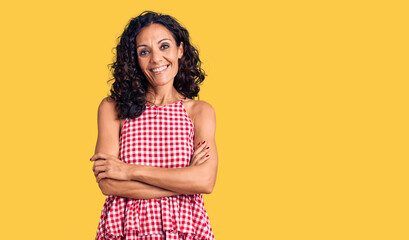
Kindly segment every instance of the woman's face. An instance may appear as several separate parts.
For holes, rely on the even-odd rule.
[[[136,48],[138,63],[141,69],[151,85],[155,87],[172,83],[178,71],[178,60],[183,56],[183,41],[178,48],[171,32],[167,28],[160,24],[152,24],[141,29],[136,38]]]

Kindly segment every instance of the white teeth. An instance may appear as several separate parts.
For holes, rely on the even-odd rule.
[[[162,71],[168,67],[166,66],[164,66],[159,68],[153,69],[151,70],[154,72],[158,72]]]

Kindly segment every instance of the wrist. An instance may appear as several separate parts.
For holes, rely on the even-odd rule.
[[[129,180],[140,181],[141,181],[141,179],[143,167],[142,165],[130,164],[130,168],[129,166],[127,175]]]

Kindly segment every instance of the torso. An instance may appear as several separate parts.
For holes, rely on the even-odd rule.
[[[200,101],[194,100],[188,98],[183,101],[183,105],[190,118],[191,118],[193,122],[193,124],[195,120],[194,115],[194,106]],[[121,130],[124,123],[125,119],[120,119],[120,128]]]

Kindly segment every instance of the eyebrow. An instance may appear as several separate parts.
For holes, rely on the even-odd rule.
[[[171,42],[171,39],[165,38],[163,40],[162,38],[159,42],[158,40],[158,44],[165,40],[170,40]],[[143,44],[139,45],[135,48],[143,47],[143,46],[147,47],[147,45]]]

